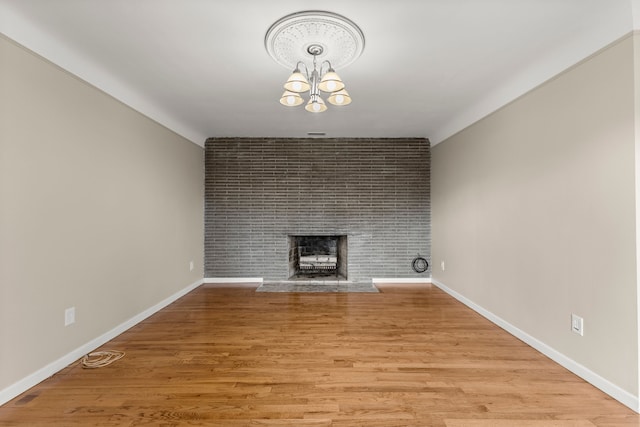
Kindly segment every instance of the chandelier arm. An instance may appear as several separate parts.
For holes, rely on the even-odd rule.
[[[321,64],[319,72],[320,76],[321,76],[333,69],[333,68],[329,60],[324,60]],[[328,68],[323,74],[322,69],[325,64],[328,65]]]
[[[308,69],[306,65],[303,61],[298,61],[295,68],[300,69],[300,65],[302,65],[304,68],[305,74],[308,80],[310,79],[310,75]]]

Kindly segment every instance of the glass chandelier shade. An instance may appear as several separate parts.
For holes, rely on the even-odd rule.
[[[285,84],[284,83],[284,88],[288,91],[297,93],[301,93],[309,91],[311,87],[308,81],[307,77],[300,72],[299,68],[296,68],[292,73]]]
[[[316,95],[312,95],[305,108],[308,112],[317,113],[323,112],[327,110],[327,107],[324,101],[320,97]]]
[[[327,100],[331,104],[337,106],[342,106],[347,105],[351,103],[351,98],[346,90],[344,89],[331,93]]]
[[[331,68],[330,67],[328,71],[323,76],[319,84],[319,89],[324,92],[331,93],[344,89],[345,85],[335,71]]]
[[[283,105],[288,106],[296,106],[300,105],[304,103],[304,99],[301,97],[299,93],[294,92],[286,90],[283,94],[280,99],[280,103]]]

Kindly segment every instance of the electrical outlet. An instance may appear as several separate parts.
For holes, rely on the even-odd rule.
[[[67,326],[71,325],[71,324],[75,323],[75,307],[71,307],[71,308],[66,309],[64,313],[64,325]]]
[[[582,336],[584,335],[584,323],[583,318],[572,313],[571,318],[571,329],[573,332]]]
[[[194,261],[190,261],[189,266],[190,271],[193,271],[194,269]]]
[[[442,260],[440,265],[441,267],[441,271],[445,271],[445,262],[443,261]]]

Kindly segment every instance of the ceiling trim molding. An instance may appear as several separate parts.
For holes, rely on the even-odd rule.
[[[484,118],[495,112],[559,75],[629,36],[634,32],[630,22],[623,26],[618,23],[607,24],[600,28],[594,28],[589,32],[584,32],[581,37],[570,40],[549,53],[546,57],[534,64],[504,83],[486,96],[464,110],[457,113],[452,120],[435,129],[429,136],[432,146],[444,141]],[[630,0],[638,4],[638,14],[640,19],[640,0]]]
[[[75,53],[54,37],[46,33],[19,14],[7,7],[0,7],[0,33],[9,39],[65,71],[105,93],[152,120],[199,146],[204,147],[204,143],[208,135],[204,135],[184,123],[180,122],[164,111],[137,91],[116,78],[105,70]]]
[[[583,29],[572,38],[561,43],[545,53],[545,57],[532,62],[528,68],[512,75],[510,79],[495,87],[482,98],[470,103],[459,110],[447,121],[436,125],[426,136],[435,145],[503,107],[597,52],[635,29],[640,29],[640,0],[623,0],[612,3],[613,7],[610,15],[604,16],[601,22]],[[178,118],[147,95],[89,59],[75,52],[67,45],[46,31],[8,2],[0,3],[0,33],[50,62],[114,98],[179,135],[200,146],[204,146],[205,140],[212,135],[194,125],[188,123],[189,117]]]
[[[631,0],[631,5],[633,21],[633,29],[636,30],[640,30],[640,0]]]

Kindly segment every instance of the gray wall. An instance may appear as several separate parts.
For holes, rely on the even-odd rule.
[[[178,292],[202,280],[203,238],[203,156],[204,150],[0,35],[0,397],[6,388],[40,370]],[[70,307],[76,307],[76,323],[64,327],[64,310]],[[190,260],[196,263],[192,272],[189,267]]]
[[[288,278],[288,234],[348,234],[348,280],[363,280],[375,277],[428,277],[430,272],[419,274],[412,271],[411,262],[418,253],[430,260],[430,151],[428,139],[255,139],[215,138],[206,142],[205,227],[205,277],[260,277],[281,281]]]
[[[627,37],[433,148],[433,233],[434,280],[445,285],[539,341],[593,372],[631,396],[638,396],[638,335],[636,247],[636,215],[634,105],[634,45],[632,37]],[[570,317],[573,312],[585,319],[584,337],[571,332]],[[445,271],[440,270],[440,261],[445,261]]]

